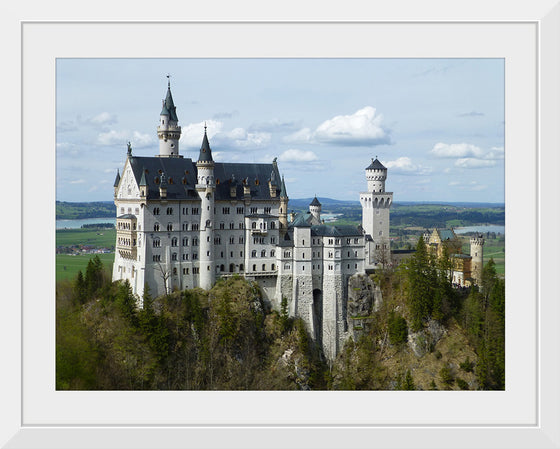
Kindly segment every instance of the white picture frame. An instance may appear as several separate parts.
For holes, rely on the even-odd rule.
[[[560,448],[559,332],[557,322],[559,309],[556,290],[558,235],[559,154],[560,2],[543,0],[520,6],[501,1],[452,6],[431,2],[400,2],[353,6],[308,2],[282,13],[282,21],[258,3],[234,5],[224,1],[169,8],[154,17],[155,4],[145,8],[134,4],[112,5],[110,12],[83,9],[79,18],[61,4],[50,5],[43,13],[40,2],[25,2],[2,18],[11,72],[3,74],[6,99],[4,123],[10,123],[8,136],[8,210],[15,211],[3,225],[8,254],[15,256],[6,277],[8,292],[3,302],[2,347],[6,362],[1,389],[0,441],[6,448],[181,447],[372,447],[438,447]],[[55,266],[50,254],[54,237],[54,60],[58,57],[93,57],[230,56],[234,56],[275,57],[417,57],[439,56],[511,58],[520,70],[506,70],[506,102],[528,107],[517,111],[506,106],[506,224],[518,245],[507,244],[506,261],[511,307],[528,320],[522,336],[518,327],[507,326],[507,379],[505,392],[365,392],[354,394],[333,392],[287,393],[196,392],[187,394],[160,392],[54,392],[52,280]],[[170,27],[173,33],[201,36],[201,44],[188,48],[163,48],[149,41],[160,26]],[[365,51],[366,45],[351,45],[362,34],[368,42],[384,44],[382,37],[400,39],[395,45]],[[512,176],[517,168],[527,168],[528,189],[519,188]],[[526,142],[526,153],[508,159],[507,150]],[[531,66],[526,79],[516,80],[524,62]],[[526,124],[526,129],[508,129],[508,121]],[[286,41],[279,43],[274,29],[282,28]],[[332,39],[328,26],[344,32],[336,39]],[[256,45],[254,26],[265,44]],[[518,284],[520,276],[527,276],[529,287]],[[304,38],[311,34],[325,38],[315,41]],[[474,408],[462,416],[458,407]],[[526,264],[519,264],[516,256],[526,256]],[[486,35],[485,45],[473,42]],[[22,131],[19,135],[16,124],[20,116]],[[530,91],[508,90],[513,85]],[[472,45],[465,37],[474,33]],[[524,206],[507,207],[520,201]],[[470,30],[461,37],[461,28]]]

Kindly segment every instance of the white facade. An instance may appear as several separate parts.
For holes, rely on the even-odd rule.
[[[375,261],[370,243],[389,245],[389,211],[392,201],[392,193],[385,193],[386,168],[380,172],[367,169],[368,191],[360,194],[363,210],[363,228],[348,226],[328,226],[321,223],[321,205],[315,197],[308,212],[287,222],[288,197],[275,160],[270,164],[248,164],[214,163],[209,143],[205,132],[197,163],[179,154],[178,144],[180,132],[169,87],[157,130],[160,141],[160,153],[152,157],[135,157],[130,147],[121,177],[117,176],[114,199],[117,209],[117,241],[112,280],[128,279],[140,305],[146,284],[154,297],[177,289],[210,288],[218,278],[239,274],[259,283],[265,297],[278,310],[283,297],[287,300],[290,314],[304,319],[312,336],[320,342],[327,358],[332,360],[340,350],[345,339],[349,337],[346,312],[348,278],[356,274],[363,274]]]

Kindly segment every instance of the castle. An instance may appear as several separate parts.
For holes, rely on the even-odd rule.
[[[129,144],[122,175],[118,172],[114,184],[114,199],[117,211],[117,233],[113,280],[127,279],[140,302],[146,284],[153,295],[161,295],[176,289],[204,288],[209,290],[218,278],[239,275],[257,282],[272,307],[279,309],[283,299],[287,302],[290,315],[301,317],[329,360],[333,360],[349,336],[347,310],[348,282],[351,277],[390,263],[389,214],[394,194],[384,191],[388,171],[377,158],[365,169],[368,190],[359,194],[362,210],[362,226],[326,226],[321,219],[321,204],[315,196],[306,214],[292,214],[288,221],[288,197],[284,178],[280,173],[276,159],[268,164],[214,162],[205,126],[197,161],[179,154],[180,128],[169,82],[158,123],[159,154],[152,157],[135,157]]]

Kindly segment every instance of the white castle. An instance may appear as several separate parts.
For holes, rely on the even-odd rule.
[[[157,127],[159,154],[152,157],[133,156],[130,144],[121,177],[118,171],[114,186],[114,197],[117,213],[117,233],[113,280],[128,279],[141,307],[141,300],[146,284],[153,296],[164,294],[176,289],[211,288],[218,278],[237,274],[258,283],[265,297],[278,310],[284,297],[287,302],[290,315],[303,318],[311,334],[322,346],[325,356],[332,361],[348,337],[347,312],[348,282],[353,275],[362,274],[389,260],[389,212],[393,200],[392,193],[385,192],[387,170],[376,158],[366,169],[367,191],[359,194],[362,207],[362,227],[325,225],[321,219],[321,204],[315,196],[306,214],[292,214],[288,222],[288,197],[284,180],[280,175],[276,159],[270,164],[214,162],[205,127],[197,162],[179,153],[180,128],[169,83]]]

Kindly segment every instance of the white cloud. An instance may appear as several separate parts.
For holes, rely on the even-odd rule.
[[[387,132],[381,125],[382,119],[382,115],[376,113],[376,109],[370,106],[367,106],[350,115],[340,115],[324,122],[320,125],[315,132],[315,139],[322,142],[328,142],[336,144],[353,145],[364,145],[387,144],[390,140]]]
[[[430,173],[431,169],[418,164],[414,164],[409,157],[399,157],[398,159],[384,163],[385,166],[393,172],[396,173],[408,175],[424,175]]]
[[[249,149],[254,148],[261,148],[269,144],[271,139],[271,133],[257,132],[251,133],[242,128],[236,128],[228,132],[217,135],[215,140],[220,144],[227,146],[232,146],[236,148],[245,148]]]
[[[214,136],[222,131],[223,123],[215,120],[201,121],[203,122],[191,123],[182,127],[182,133],[180,143],[188,147],[199,149],[202,143],[204,132],[204,126],[207,126],[207,135],[210,141],[211,148],[213,147],[212,140]]]
[[[120,145],[126,147],[127,142],[130,141],[133,149],[146,147],[151,145],[155,145],[156,141],[155,136],[148,134],[143,134],[137,131],[131,132],[127,130],[115,131],[117,130],[111,130],[99,134],[97,140],[98,144],[107,146]]]
[[[296,149],[288,149],[278,156],[278,160],[282,162],[309,162],[318,160],[317,155],[311,151],[300,150]]]
[[[107,112],[103,112],[91,118],[88,120],[91,124],[98,125],[111,125],[117,123],[117,118],[115,114],[112,114]]]
[[[84,179],[79,179],[77,180],[73,180],[68,183],[72,184],[82,184],[86,182]]]
[[[457,144],[453,144],[437,143],[430,152],[434,156],[442,158],[477,157],[482,157],[484,153],[480,148],[474,145],[469,144],[465,143]]]
[[[377,113],[375,108],[367,106],[350,115],[339,115],[325,121],[318,126],[315,131],[305,128],[285,137],[284,141],[290,143],[328,143],[336,145],[344,145],[359,146],[389,144],[390,138],[388,130],[382,126],[383,115]]]
[[[461,158],[456,161],[454,165],[460,168],[480,168],[491,167],[496,165],[496,160],[489,160],[470,158]]]

